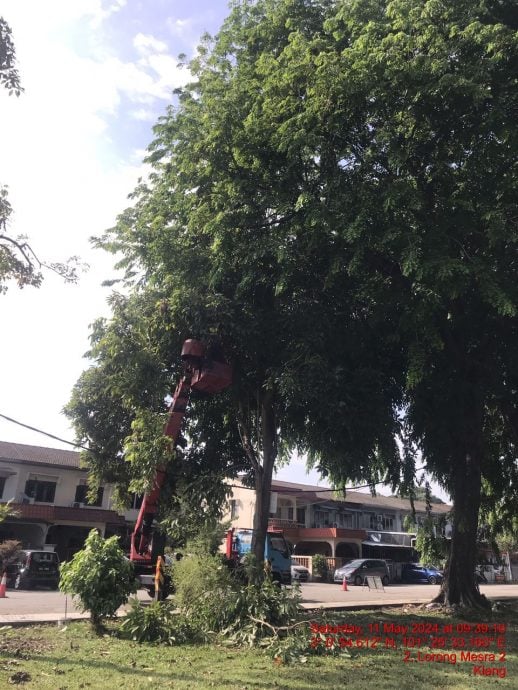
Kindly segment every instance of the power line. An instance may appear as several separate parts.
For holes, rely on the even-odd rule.
[[[297,489],[289,487],[282,487],[282,494],[291,494],[295,496],[311,493],[328,493],[344,491],[355,491],[364,488],[370,488],[381,484],[385,485],[386,481],[380,480],[380,481],[357,486],[340,488],[321,488],[317,487],[310,489]],[[0,417],[10,422],[63,443],[91,452],[91,449],[78,443],[72,442],[50,433],[24,423],[10,417],[0,412]],[[230,484],[226,484],[231,488],[240,488],[250,490],[255,490],[253,487],[241,486]],[[426,471],[426,466],[417,468],[416,467],[415,472]]]
[[[354,492],[361,489],[379,485],[386,485],[387,481],[381,480],[377,482],[341,488],[324,488],[316,487],[309,489],[298,489],[291,487],[279,487],[271,490],[274,492],[286,495],[292,495],[295,497],[309,493],[329,493],[333,492],[350,491]],[[254,487],[250,487],[242,485],[225,484],[231,488],[237,488],[255,491]],[[426,471],[428,467],[425,466],[415,469],[415,472]],[[277,481],[274,478],[273,482]],[[345,496],[344,500],[347,500]]]
[[[20,426],[26,428],[35,432],[46,436],[77,448],[81,448],[90,452],[92,450],[78,443],[71,442],[55,435],[37,428],[21,422],[10,417],[4,414],[0,413],[0,416],[8,421]]]

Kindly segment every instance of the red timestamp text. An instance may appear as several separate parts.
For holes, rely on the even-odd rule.
[[[344,648],[365,648],[376,649],[382,638],[380,637],[358,637],[354,638],[341,636],[329,635],[318,635],[312,637],[310,640],[310,644],[311,648],[324,647],[329,649],[334,648],[346,649]]]

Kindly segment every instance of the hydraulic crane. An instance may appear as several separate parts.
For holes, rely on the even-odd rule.
[[[181,353],[184,370],[183,375],[175,389],[168,411],[168,417],[163,434],[171,439],[171,447],[174,448],[178,440],[192,390],[209,395],[221,392],[232,383],[232,368],[217,353],[209,352],[201,341],[194,339],[189,339],[184,342]],[[154,590],[155,569],[158,557],[164,554],[164,537],[156,532],[154,525],[159,505],[161,492],[166,476],[166,466],[157,467],[151,489],[144,496],[131,538],[130,559],[134,564],[136,573],[142,585],[148,588],[150,595]]]

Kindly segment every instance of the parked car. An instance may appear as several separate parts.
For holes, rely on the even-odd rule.
[[[443,572],[433,566],[426,566],[416,563],[407,563],[402,565],[402,571],[401,576],[402,582],[407,583],[437,584],[442,582],[443,578]]]
[[[355,559],[335,570],[334,575],[334,582],[342,584],[344,576],[348,584],[362,585],[366,581],[366,577],[371,576],[378,576],[381,578],[383,585],[387,585],[390,580],[390,575],[388,567],[384,560],[374,559]]]
[[[7,576],[8,586],[17,589],[29,589],[41,585],[49,587],[54,590],[58,589],[59,581],[59,559],[57,553],[49,551],[24,549],[20,551],[16,561],[7,566]]]
[[[308,582],[310,574],[309,569],[301,565],[296,562],[292,561],[291,568],[291,576],[292,582]]]

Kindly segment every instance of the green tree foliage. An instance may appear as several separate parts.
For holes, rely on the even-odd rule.
[[[407,482],[413,475],[416,453],[421,452],[431,473],[452,496],[455,504],[450,567],[440,596],[450,604],[486,605],[475,584],[476,537],[482,477],[501,497],[507,476],[515,480],[518,388],[516,246],[516,131],[518,45],[512,0],[352,0],[343,4],[327,0],[261,0],[237,3],[215,40],[207,38],[190,67],[194,79],[156,126],[148,160],[153,173],[134,193],[132,205],[98,244],[121,254],[132,287],[131,306],[156,305],[138,318],[143,338],[160,313],[175,354],[184,336],[217,341],[234,365],[234,386],[225,399],[207,403],[208,419],[221,419],[223,404],[230,424],[219,426],[218,439],[237,423],[241,444],[227,446],[245,464],[257,494],[255,526],[262,541],[266,525],[271,477],[276,460],[294,446],[309,453],[312,460],[340,486],[348,480]],[[91,377],[115,364],[124,348],[115,336],[111,355],[99,357]],[[394,439],[398,432],[406,443],[402,464]],[[79,389],[76,402],[87,410],[90,404]],[[125,411],[121,418],[121,430],[133,421]]]
[[[49,262],[41,260],[35,253],[25,236],[12,236],[9,232],[10,220],[13,210],[8,198],[8,188],[4,184],[0,189],[0,294],[7,291],[7,281],[14,280],[20,288],[27,286],[39,287],[43,280],[43,271],[47,269],[59,275],[68,283],[76,283],[78,278],[78,270],[81,266],[78,257],[70,257],[67,262]]]
[[[405,518],[405,531],[412,531],[416,533],[416,539],[415,548],[419,555],[420,562],[426,565],[431,565],[437,567],[444,567],[447,561],[449,553],[449,542],[442,535],[442,528],[444,525],[444,519],[437,522],[433,519],[431,515],[427,515],[423,523],[418,525],[410,515]]]
[[[152,602],[148,605],[144,605],[136,598],[131,600],[131,608],[119,627],[120,633],[140,643],[156,643],[174,645],[196,641],[203,637],[193,626],[191,622],[185,616],[178,613],[175,602],[170,601]]]
[[[298,614],[300,599],[299,587],[281,588],[267,576],[259,581],[254,581],[248,577],[244,583],[240,573],[229,569],[220,556],[212,556],[207,553],[186,557],[176,564],[173,575],[175,586],[175,600],[181,613],[188,621],[197,635],[206,639],[218,632],[237,643],[253,645],[261,638],[270,635],[271,626],[281,626],[291,623]],[[244,565],[248,572],[257,570],[257,563],[251,564],[256,559],[252,554],[248,554],[250,561]]]
[[[421,451],[429,468],[454,498],[455,514],[450,567],[441,596],[451,604],[485,605],[474,583],[477,523],[482,475],[494,482],[515,471],[516,337],[516,164],[517,136],[515,127],[517,43],[509,2],[440,2],[433,0],[371,1],[334,4],[308,3],[328,10],[318,30],[304,31],[292,23],[287,49],[270,57],[266,87],[272,135],[289,147],[302,139],[310,150],[310,158],[320,173],[318,187],[304,196],[304,204],[322,204],[322,218],[332,217],[332,226],[343,243],[339,253],[343,271],[363,285],[366,300],[381,301],[404,354],[406,427],[409,443]],[[331,415],[333,432],[312,406],[310,447],[335,479],[361,472],[361,458],[347,459],[348,433]],[[389,468],[389,479],[399,481],[398,463]],[[380,281],[386,294],[379,291],[373,277]],[[394,322],[394,306],[400,309]]]
[[[517,97],[512,78],[518,55],[516,33],[511,26],[494,20],[491,3],[399,1],[390,3],[383,14],[379,3],[351,7],[352,18],[362,13],[365,22],[350,33],[351,15],[345,7],[336,27],[350,42],[353,75],[359,72],[363,95],[369,105],[364,124],[370,123],[359,190],[367,196],[366,220],[378,217],[374,239],[364,223],[363,242],[371,240],[401,275],[405,306],[402,322],[408,355],[407,396],[411,437],[423,452],[428,466],[454,498],[455,515],[449,572],[441,595],[450,603],[483,604],[474,584],[477,523],[482,477],[501,477],[516,464],[514,451],[516,426],[511,413],[516,404],[516,359],[511,346],[516,334],[515,244],[516,240],[516,131],[511,121]]]
[[[223,543],[226,533],[231,526],[231,522],[221,522],[218,520],[210,519],[201,524],[196,525],[196,530],[187,541],[185,548],[186,553],[191,554],[216,556],[220,551],[221,544]]]
[[[411,499],[425,502],[432,504],[444,504],[445,502],[440,498],[431,493],[429,486],[416,486],[409,489],[405,487],[399,490],[394,495],[399,498],[413,498]]]
[[[182,375],[180,356],[182,338],[172,327],[168,312],[163,310],[163,302],[154,294],[133,294],[128,298],[115,294],[111,300],[113,317],[110,321],[100,320],[94,324],[91,338],[92,346],[88,355],[96,364],[84,372],[75,386],[66,412],[74,421],[81,443],[91,449],[83,455],[91,471],[91,483],[106,481],[117,482],[119,504],[127,504],[130,493],[140,494],[150,488],[157,465],[167,465],[167,480],[162,493],[160,520],[176,546],[182,545],[198,531],[215,519],[221,517],[221,508],[229,491],[223,480],[234,475],[245,465],[240,464],[238,430],[231,422],[229,403],[218,405],[210,398],[193,397],[180,440],[175,449],[170,448],[170,440],[162,435],[166,419],[167,397]],[[229,397],[222,393],[223,401]]]
[[[21,542],[14,540],[6,540],[0,543],[0,575],[4,573],[7,565],[15,560],[22,546]]]
[[[316,554],[312,560],[312,565],[313,573],[317,575],[325,580],[328,577],[329,571],[327,560],[324,556],[320,554]]]
[[[279,73],[270,79],[273,55],[281,56],[287,72],[282,79],[287,101],[301,98],[291,81],[306,78],[307,64],[298,66],[291,36],[311,37],[322,25],[327,3],[238,3],[215,40],[207,39],[190,66],[194,82],[178,93],[178,105],[157,123],[148,161],[153,171],[134,193],[134,205],[121,215],[115,228],[97,243],[124,256],[121,264],[133,289],[130,299],[118,302],[112,323],[98,325],[91,354],[97,363],[79,382],[68,410],[82,439],[99,448],[98,457],[122,459],[124,440],[143,402],[143,392],[163,400],[166,374],[178,371],[174,360],[185,337],[197,337],[220,346],[233,365],[234,379],[232,390],[216,399],[193,403],[185,436],[190,443],[186,451],[206,464],[209,450],[223,446],[228,458],[226,473],[243,469],[256,492],[254,553],[262,561],[273,467],[295,445],[303,451],[319,443],[348,474],[375,481],[385,472],[382,458],[397,465],[395,398],[399,392],[385,354],[394,341],[389,309],[379,307],[373,295],[384,293],[384,281],[372,275],[370,296],[345,269],[345,243],[326,207],[337,189],[324,181],[329,162],[321,141],[308,136],[303,118],[296,134],[292,122],[280,127],[277,114]],[[118,413],[116,434],[94,409]],[[343,442],[340,449],[329,441],[338,426]],[[144,376],[146,355],[152,352],[152,376]],[[134,456],[141,468],[147,466],[139,445]],[[130,309],[130,326],[118,317]],[[290,106],[280,108],[288,119]],[[137,350],[133,330],[139,331]],[[132,377],[125,388],[119,382]]]
[[[484,481],[483,486],[479,535],[480,540],[489,543],[497,555],[507,551],[512,552],[518,551],[518,492],[516,478],[510,472],[505,478],[500,478],[504,485],[502,489],[496,489],[495,482]]]
[[[428,467],[453,497],[455,514],[449,570],[441,596],[449,603],[483,605],[474,582],[477,525],[482,475],[495,484],[516,471],[516,358],[513,345],[516,335],[516,168],[517,136],[512,114],[518,105],[514,78],[518,57],[515,27],[495,16],[496,2],[432,2],[400,0],[386,4],[377,2],[344,4],[335,18],[332,32],[348,46],[343,53],[344,75],[330,92],[349,102],[353,94],[361,98],[360,114],[364,138],[360,158],[356,157],[358,177],[355,187],[364,202],[362,217],[355,224],[361,253],[367,243],[388,262],[388,268],[398,275],[403,303],[400,330],[404,335],[407,354],[407,394],[410,437],[422,451]],[[512,3],[504,2],[497,5],[509,9]]]
[[[19,96],[23,89],[21,85],[18,71],[16,65],[15,47],[12,38],[12,32],[10,27],[4,18],[0,16],[0,85],[8,90],[10,95],[15,94]]]
[[[92,530],[86,539],[84,549],[76,553],[70,561],[61,564],[60,590],[76,597],[81,610],[90,612],[92,626],[98,631],[102,629],[102,621],[107,617],[113,617],[119,607],[127,602],[130,595],[137,591],[137,582],[134,576],[133,567],[124,555],[118,544],[118,538],[115,536],[104,540],[96,530]]]

